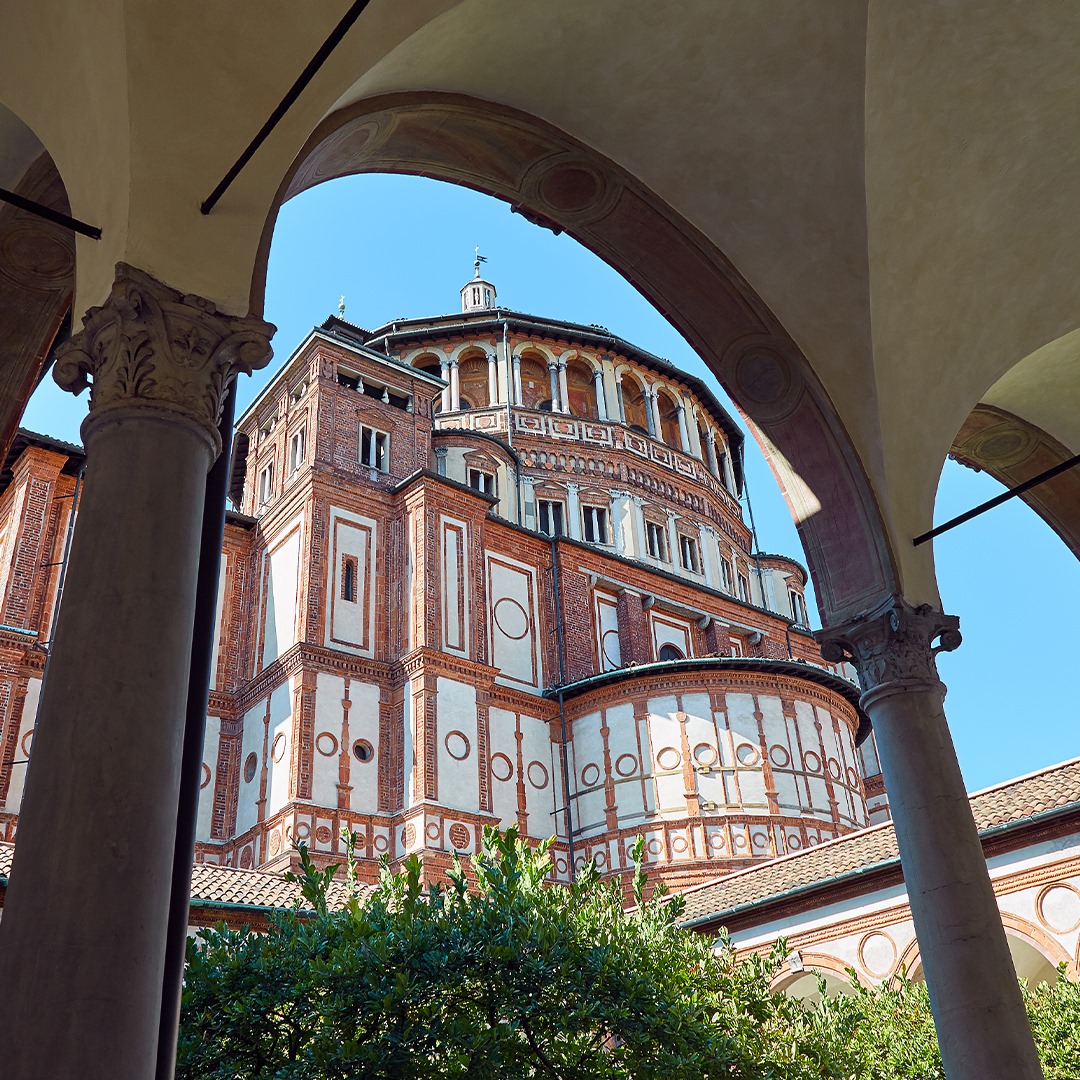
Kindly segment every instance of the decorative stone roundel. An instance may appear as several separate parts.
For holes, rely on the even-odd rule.
[[[527,771],[527,775],[530,782],[534,787],[541,790],[547,787],[549,780],[549,776],[547,768],[539,761],[535,760],[528,765]]]
[[[491,755],[490,764],[491,775],[497,780],[503,782],[510,780],[514,772],[514,767],[510,759],[505,755],[501,753],[495,753]]]
[[[315,744],[318,751],[323,756],[330,757],[338,752],[338,742],[335,736],[329,732],[321,732],[316,738]]]
[[[286,745],[286,737],[284,732],[279,732],[275,737],[272,744],[271,753],[272,760],[276,763],[280,763],[284,756]]]
[[[373,843],[374,849],[380,852],[385,852],[388,847],[388,840],[386,836],[379,834],[374,837]]]
[[[208,765],[204,761],[201,768],[202,770],[202,777],[200,785],[200,789],[205,789],[211,781],[212,777],[211,771]]]
[[[449,838],[453,847],[458,850],[463,850],[469,848],[471,838],[468,828],[463,824],[459,822],[450,826],[449,833]]]
[[[627,777],[635,774],[638,769],[638,760],[634,755],[628,754],[623,754],[616,759],[615,766],[615,770],[620,776]]]
[[[717,752],[715,748],[708,743],[699,743],[694,747],[693,756],[696,762],[702,766],[710,766],[716,763],[717,759]]]
[[[352,749],[354,757],[359,761],[363,763],[371,761],[374,756],[374,749],[369,741],[361,739],[354,742]]]
[[[745,766],[755,766],[760,760],[760,753],[757,747],[750,743],[741,743],[736,751],[736,757],[739,763]]]
[[[786,768],[790,763],[790,755],[785,747],[776,744],[769,751],[769,757],[773,765],[779,768]]]
[[[471,746],[469,739],[463,732],[455,730],[448,733],[445,738],[444,744],[449,755],[456,760],[464,760],[469,757]]]
[[[319,825],[316,830],[315,835],[317,842],[323,845],[330,844],[332,837],[332,831],[329,826],[323,825]]]
[[[814,751],[806,751],[803,755],[803,763],[804,767],[807,771],[815,773],[820,772],[821,768],[821,759]]]
[[[503,635],[513,640],[519,640],[525,637],[529,630],[529,615],[523,606],[515,600],[509,597],[503,597],[494,605],[493,612],[494,621]]]
[[[241,868],[250,868],[253,864],[253,855],[251,847],[247,846],[241,852],[239,861]]]
[[[32,727],[30,730],[26,732],[22,738],[20,745],[24,756],[29,757],[30,753],[34,730]]]
[[[1043,890],[1037,899],[1036,910],[1040,921],[1051,930],[1061,933],[1068,933],[1080,926],[1080,893],[1072,886],[1066,883],[1055,883]]]
[[[271,834],[269,842],[270,855],[277,855],[281,849],[281,836],[277,831]]]
[[[258,756],[252,751],[245,760],[244,769],[244,779],[246,783],[250,783],[254,779],[258,766]]]
[[[897,956],[897,951],[894,942],[887,934],[875,931],[867,934],[863,937],[859,945],[858,952],[859,959],[867,973],[879,977],[889,974],[893,969]]]
[[[656,753],[656,760],[661,769],[670,770],[674,770],[680,766],[682,759],[680,752],[673,747],[663,747]]]
[[[589,763],[581,770],[581,781],[585,786],[590,787],[596,784],[600,777],[600,768],[594,763]]]

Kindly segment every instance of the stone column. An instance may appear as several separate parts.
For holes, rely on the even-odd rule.
[[[618,409],[618,419],[620,423],[626,424],[626,413],[623,392],[621,372],[615,373],[616,393],[616,398]]]
[[[560,412],[569,413],[569,404],[566,369],[567,371],[567,366],[565,361],[560,360],[557,366],[559,393]]]
[[[706,429],[706,440],[705,438],[707,462],[709,470],[715,477],[719,478],[719,471],[718,467],[715,443],[715,436],[712,428]]]
[[[692,452],[688,430],[685,405],[680,401],[676,406],[678,424],[679,428],[680,442],[680,448],[684,453],[689,454]]]
[[[451,392],[450,381],[451,383],[449,360],[444,356],[440,361],[440,374],[443,381],[447,384],[441,392],[440,411],[445,414],[451,410]]]
[[[517,354],[512,357],[512,403],[520,405],[523,401],[521,373],[520,369],[521,359]]]
[[[668,557],[673,567],[682,568],[681,556],[679,548],[678,533],[676,525],[676,513],[668,511],[667,515],[666,530],[668,545]]]
[[[646,408],[647,432],[650,437],[659,439],[661,430],[659,418],[658,403],[656,393],[652,387],[645,387],[644,393]]]
[[[499,394],[498,391],[498,382],[497,359],[495,352],[487,355],[488,369],[488,405],[492,406],[498,403]]]
[[[455,412],[459,411],[461,407],[460,400],[460,384],[459,361],[455,358],[450,361],[450,407],[451,411]]]
[[[263,366],[269,359],[270,324],[221,314],[206,300],[177,292],[135,269],[119,263],[117,280],[104,306],[88,311],[81,330],[59,349],[53,377],[76,394],[92,382],[90,412],[81,429],[88,457],[85,481],[39,714],[6,904],[0,926],[0,1022],[4,1074],[26,1080],[76,1076],[90,1080],[145,1080],[155,1072],[186,698],[192,640],[199,544],[207,471],[221,449],[216,430],[224,391],[236,372]]]
[[[935,653],[960,645],[959,620],[924,606],[916,608],[895,596],[865,616],[845,626],[818,631],[823,657],[831,662],[850,661],[857,667],[863,691],[861,702],[873,724],[945,1071],[950,1080],[984,1080],[987,1076],[1034,1080],[1042,1075],[996,901],[943,709],[945,689],[936,672]]]
[[[561,411],[558,381],[558,368],[555,361],[548,361],[549,381],[549,386],[552,412]]]
[[[687,421],[686,428],[689,441],[689,452],[700,461],[704,459],[704,450],[698,423],[697,407],[683,399]]]
[[[579,497],[579,485],[575,482],[568,482],[566,486],[567,494],[567,530],[570,537],[577,540],[582,540],[581,517],[581,511]]]
[[[608,414],[606,404],[603,373],[601,369],[594,369],[593,375],[597,406],[598,418],[601,421],[608,421]]]

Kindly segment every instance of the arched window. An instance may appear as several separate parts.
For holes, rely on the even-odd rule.
[[[546,408],[550,411],[550,379],[546,362],[536,353],[522,354],[520,366],[521,389],[522,397],[521,404],[528,408],[541,408],[541,402],[547,402]]]
[[[464,409],[485,407],[490,403],[488,399],[488,363],[485,355],[472,353],[459,361],[460,408]]]
[[[576,416],[593,419],[599,416],[596,398],[596,390],[592,370],[589,366],[580,360],[574,359],[567,364],[566,377],[568,404],[570,413]]]
[[[670,662],[685,659],[684,655],[680,649],[670,643],[666,643],[660,647],[658,654],[658,660],[661,662]]]
[[[626,424],[636,430],[647,433],[649,429],[647,414],[647,403],[641,386],[634,377],[624,376],[621,382],[623,408]]]
[[[660,389],[657,393],[658,410],[660,417],[660,431],[657,436],[667,445],[682,450],[682,445],[677,406],[671,395]]]

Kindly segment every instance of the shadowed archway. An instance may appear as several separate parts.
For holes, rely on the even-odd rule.
[[[823,389],[796,345],[719,249],[649,189],[609,159],[535,117],[485,101],[451,94],[407,93],[369,99],[333,113],[315,130],[283,181],[264,229],[252,290],[252,310],[261,310],[266,266],[277,210],[287,199],[322,182],[345,175],[374,172],[414,174],[461,184],[507,201],[531,221],[570,234],[617,270],[663,313],[707,363],[745,416],[778,478],[803,540],[824,624],[840,623],[898,590],[894,565],[879,510],[857,455]]]

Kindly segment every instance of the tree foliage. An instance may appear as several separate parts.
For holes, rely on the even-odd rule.
[[[676,926],[681,903],[654,894],[646,900],[640,862],[634,880],[637,909],[626,913],[622,892],[590,868],[570,887],[549,885],[550,842],[533,849],[515,834],[489,830],[468,869],[456,863],[445,884],[424,889],[415,857],[396,875],[384,867],[377,892],[362,901],[351,871],[349,900],[341,910],[329,910],[326,893],[336,868],[317,870],[302,848],[299,883],[309,909],[275,913],[265,934],[217,926],[189,944],[177,1072],[178,1080],[344,1080],[348,1078],[548,1078],[554,1080],[740,1077],[752,1080],[942,1078],[925,989],[907,981],[892,989],[865,990],[808,1008],[768,988],[787,951],[781,941],[770,954],[735,963],[733,952]],[[1050,1077],[1080,1076],[1080,998],[1075,985],[1063,982],[1027,994]]]

